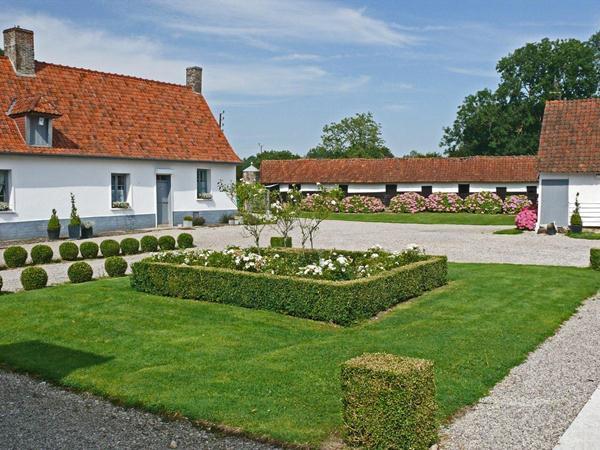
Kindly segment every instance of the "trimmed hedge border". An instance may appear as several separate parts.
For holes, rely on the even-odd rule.
[[[383,353],[367,353],[342,363],[341,374],[344,432],[344,441],[353,448],[380,449],[405,449],[426,450],[437,441],[437,431],[435,389],[433,363],[427,360],[404,357]]]
[[[145,259],[132,265],[131,285],[136,290],[159,295],[192,299],[222,303],[251,308],[269,310],[293,316],[345,325],[349,325],[371,317],[401,302],[447,283],[447,258],[442,256],[431,256],[426,260],[413,263],[371,277],[345,281],[316,280],[298,277],[283,276],[219,268],[161,263]]]
[[[273,248],[291,248],[292,246],[292,237],[288,237],[286,238],[278,236],[273,236],[270,240],[270,246]]]
[[[600,272],[600,248],[591,248],[590,251],[590,267],[595,270],[599,270]]]

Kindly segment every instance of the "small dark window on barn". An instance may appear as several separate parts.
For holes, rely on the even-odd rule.
[[[432,193],[432,186],[422,186],[421,189],[421,195],[425,197],[429,197]]]
[[[348,194],[348,185],[339,185],[340,190],[346,195]]]
[[[397,185],[395,184],[390,184],[386,185],[386,194],[389,195],[395,195],[397,192]]]
[[[537,186],[533,185],[535,186],[527,186],[527,196],[530,201],[535,202],[537,201]]]
[[[507,188],[505,187],[496,187],[496,193],[500,198],[504,200],[506,197],[507,192]]]
[[[468,184],[459,184],[458,187],[458,193],[461,197],[465,197],[469,195],[470,191],[470,185]]]

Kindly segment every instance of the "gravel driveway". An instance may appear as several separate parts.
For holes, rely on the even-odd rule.
[[[415,243],[424,247],[428,253],[447,255],[450,261],[461,262],[484,262],[524,264],[587,266],[589,261],[589,248],[600,247],[600,242],[568,238],[562,235],[550,236],[527,233],[520,235],[494,235],[493,231],[505,228],[500,226],[437,225],[374,223],[338,221],[327,221],[322,224],[314,246],[324,248],[365,249],[374,245],[380,245],[389,250],[404,249],[408,244]],[[202,248],[222,249],[229,245],[247,246],[252,244],[252,239],[242,237],[242,228],[238,226],[199,227],[192,231],[172,229],[151,232],[157,236],[167,234],[175,236],[184,231],[193,233],[196,246]],[[62,283],[68,280],[66,274],[69,262],[44,266],[48,272],[51,284]],[[19,278],[21,269],[0,271],[6,290],[15,290],[20,288]],[[94,269],[95,276],[104,276],[103,259],[88,261]],[[269,237],[276,234],[273,229],[266,229],[262,241],[262,245],[268,245]],[[292,233],[295,246],[300,244],[300,237],[297,231]],[[130,262],[141,259],[142,254],[125,258]],[[59,242],[51,243],[57,256]],[[127,236],[141,238],[145,233],[136,233]],[[113,236],[109,238],[120,240],[123,236]],[[33,244],[24,245],[29,251]],[[98,243],[105,238],[94,238]]]
[[[184,420],[168,421],[152,414],[129,408],[119,407],[89,394],[76,394],[30,378],[22,375],[0,371],[0,448],[20,450],[31,449],[167,449],[171,448],[219,450],[232,449],[264,450],[279,448],[240,437],[227,436],[203,430]]]
[[[452,423],[443,433],[442,448],[455,450],[486,449],[552,449],[600,384],[600,298],[594,298],[587,301],[559,330],[556,335],[547,340],[520,365],[512,369],[509,375],[492,389],[490,394]]]

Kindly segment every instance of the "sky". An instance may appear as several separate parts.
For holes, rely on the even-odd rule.
[[[225,110],[224,131],[237,153],[243,157],[256,153],[260,148],[292,151],[302,155],[319,143],[323,125],[360,112],[371,112],[382,126],[384,139],[394,154],[400,156],[411,151],[438,151],[444,127],[452,124],[458,106],[466,95],[498,83],[495,67],[498,59],[525,44],[545,37],[586,39],[600,29],[600,10],[597,0],[468,0],[464,1],[440,0],[361,0],[76,0],[0,0],[0,25],[3,29],[15,25],[34,30],[37,60],[185,84],[185,67],[196,65],[203,67],[203,92],[215,116]]]

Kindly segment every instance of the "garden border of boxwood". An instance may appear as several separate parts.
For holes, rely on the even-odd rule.
[[[268,310],[297,317],[335,323],[346,326],[373,317],[397,304],[447,283],[447,258],[443,256],[430,256],[425,260],[416,262],[369,277],[353,280],[335,281],[249,272],[230,269],[199,266],[189,266],[158,262],[147,259],[132,264],[131,286],[136,290],[152,294],[221,303],[250,308]]]

